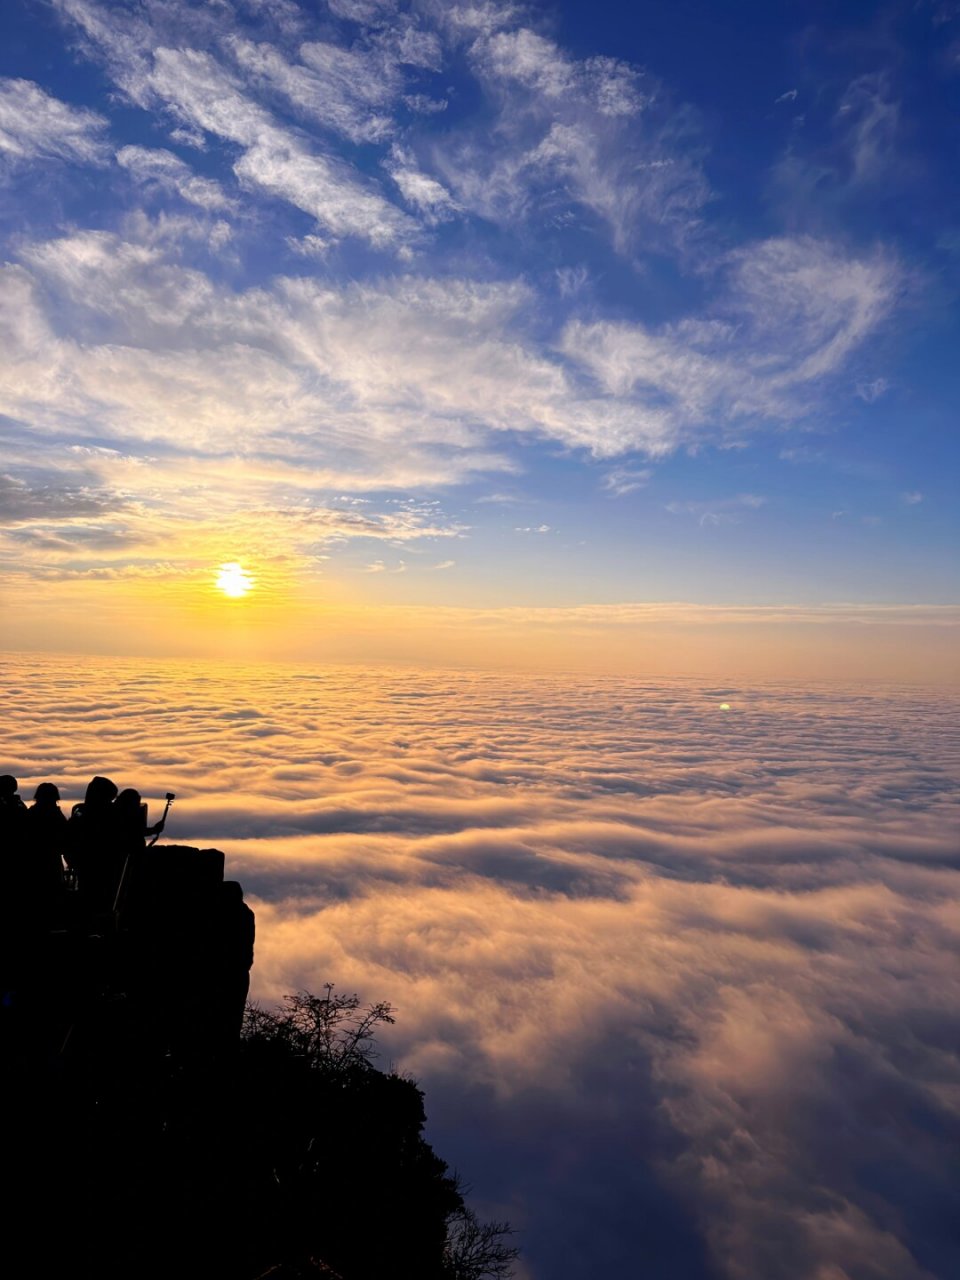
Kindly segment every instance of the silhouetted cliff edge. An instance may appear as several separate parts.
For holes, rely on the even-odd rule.
[[[367,1280],[406,1275],[422,1280],[474,1280],[508,1276],[514,1255],[504,1224],[480,1224],[464,1203],[456,1180],[423,1138],[424,1096],[413,1080],[374,1067],[373,1034],[393,1013],[385,1003],[363,1007],[354,995],[298,993],[277,1011],[248,1006],[240,1034],[232,1013],[235,992],[217,981],[215,967],[191,971],[197,956],[210,956],[172,928],[158,931],[155,912],[144,943],[99,919],[95,932],[81,919],[53,929],[21,930],[0,1005],[6,1192],[3,1254],[10,1274],[88,1274],[99,1277],[195,1277],[249,1280],[320,1276]],[[191,927],[203,934],[203,913],[193,913]]]

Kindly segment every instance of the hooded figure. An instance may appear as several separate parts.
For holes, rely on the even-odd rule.
[[[115,849],[115,826],[113,818],[113,802],[119,793],[116,785],[108,778],[96,775],[88,785],[83,803],[74,806],[68,825],[67,865],[76,871],[79,892],[91,910],[98,913],[111,910],[123,862],[117,867],[118,858]]]
[[[63,885],[63,871],[62,856],[67,846],[68,821],[59,806],[60,794],[56,784],[46,782],[39,785],[34,794],[34,802],[26,814],[27,875],[31,893],[48,905],[54,905]]]

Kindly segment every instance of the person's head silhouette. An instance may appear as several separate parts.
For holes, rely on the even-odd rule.
[[[49,782],[43,782],[37,786],[34,795],[34,802],[39,805],[44,806],[54,806],[58,804],[60,800],[60,795],[58,787],[54,784]]]
[[[142,802],[140,793],[134,789],[129,788],[120,792],[117,796],[113,806],[120,811],[133,813],[138,811]]]
[[[114,801],[118,793],[118,789],[111,779],[96,775],[87,786],[84,803],[86,807],[105,807]]]
[[[18,788],[18,783],[16,778],[11,775],[2,775],[0,778],[0,801],[8,799],[16,795]]]

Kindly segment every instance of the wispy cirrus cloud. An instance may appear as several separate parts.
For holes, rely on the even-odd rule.
[[[183,268],[159,244],[85,232],[23,249],[24,261],[52,288],[71,298],[78,337],[111,316],[117,334],[108,346],[55,337],[35,282],[23,269],[8,268],[9,328],[14,364],[6,379],[14,416],[18,394],[41,410],[44,385],[50,387],[51,412],[82,411],[84,393],[103,423],[119,409],[128,438],[184,438],[184,421],[198,446],[227,443],[241,426],[247,442],[281,429],[294,440],[314,415],[321,417],[327,447],[358,436],[351,423],[361,411],[374,438],[402,434],[412,443],[476,446],[488,432],[524,430],[608,457],[633,448],[661,454],[703,430],[710,416],[733,428],[765,416],[796,417],[889,311],[897,291],[898,269],[883,259],[850,264],[817,242],[774,242],[733,260],[729,295],[718,318],[686,321],[657,330],[623,323],[571,321],[554,347],[533,341],[525,330],[537,297],[526,285],[400,277],[345,288],[292,277],[243,293],[231,293],[196,270]],[[70,405],[55,382],[36,375],[59,361],[72,370]]]
[[[410,152],[399,146],[394,146],[385,167],[397,185],[405,201],[416,209],[429,225],[452,218],[460,207],[443,185],[434,178],[422,172]]]
[[[48,473],[41,479],[36,477],[31,485],[24,479],[0,473],[0,525],[15,525],[37,521],[68,520],[78,517],[92,517],[117,510],[124,503],[107,492],[93,487],[63,485],[61,476],[57,472]]]
[[[208,54],[201,51],[158,49],[148,88],[185,122],[242,146],[242,154],[233,169],[240,181],[282,198],[313,216],[320,225],[336,235],[357,235],[383,247],[410,238],[416,227],[402,214],[336,156],[308,147],[298,135],[278,125],[268,112],[244,93],[236,80]]]
[[[84,82],[93,107],[70,107],[36,84],[36,130],[46,128],[58,160],[43,175],[78,217],[27,222],[9,241],[3,270],[1,402],[12,439],[37,441],[39,467],[57,471],[59,489],[84,488],[65,465],[77,445],[151,458],[153,493],[143,493],[144,476],[107,489],[141,494],[152,522],[194,521],[201,506],[283,512],[303,501],[325,509],[333,492],[419,491],[468,483],[491,473],[530,473],[532,491],[545,479],[544,458],[606,463],[602,494],[637,494],[656,462],[831,416],[855,393],[865,414],[891,382],[871,358],[894,316],[911,268],[895,250],[861,237],[781,232],[761,240],[712,227],[713,192],[705,176],[706,139],[695,116],[652,71],[619,57],[577,55],[559,40],[548,16],[506,5],[338,4],[317,13],[297,4],[212,9],[153,1],[54,0],[71,54],[98,67]],[[862,80],[846,101],[847,133],[859,122],[863,151],[887,137],[869,103],[889,98],[887,81]],[[17,106],[10,127],[28,151],[31,123]],[[4,466],[16,482],[31,483],[25,462]],[[196,481],[175,492],[176,467]]]
[[[849,85],[838,106],[836,121],[848,152],[850,168],[849,179],[854,184],[874,183],[888,174],[895,159],[900,128],[900,105],[892,93],[888,77],[880,73],[860,76]]]
[[[135,180],[146,185],[154,185],[166,191],[174,191],[184,200],[207,211],[226,211],[234,208],[234,202],[227,196],[217,181],[197,175],[181,159],[167,150],[126,145],[117,152],[116,161],[131,173]]]
[[[460,215],[541,220],[545,195],[598,213],[621,250],[643,233],[683,236],[697,221],[707,191],[685,139],[686,119],[655,82],[627,64],[610,58],[573,59],[553,39],[519,22],[513,10],[489,5],[452,10],[435,26],[432,11],[401,13],[393,8],[337,14],[365,28],[352,42],[301,39],[303,24],[281,25],[270,43],[227,28],[217,34],[199,10],[175,18],[160,4],[122,12],[109,24],[93,0],[61,0],[61,7],[108,61],[122,89],[141,105],[163,107],[185,123],[241,149],[233,173],[246,187],[284,199],[315,218],[322,235],[291,242],[326,252],[331,239],[356,235],[378,248],[410,248],[421,229]],[[891,305],[897,274],[894,259],[851,260],[830,244],[796,238],[751,245],[727,258],[728,299],[709,313],[650,332],[641,326],[574,319],[560,344],[564,355],[602,377],[618,398],[624,386],[615,364],[636,361],[640,372],[632,389],[649,380],[653,395],[634,394],[628,406],[604,399],[564,415],[549,409],[563,440],[608,452],[634,447],[670,448],[686,427],[721,407],[726,417],[794,416],[805,411],[780,390],[810,384],[838,367],[876,328]],[[397,138],[406,68],[437,70],[446,57],[463,55],[499,115],[492,141],[462,123],[438,139]],[[409,213],[327,145],[281,119],[264,98],[283,99],[332,132],[353,141],[384,143],[383,162]],[[161,170],[182,194],[191,182],[179,158],[127,148],[122,153],[131,168]],[[780,338],[799,327],[804,361],[791,354],[776,370],[773,351],[794,350]],[[734,396],[743,355],[743,326],[753,373]],[[216,191],[198,178],[193,190],[211,202]]]
[[[285,201],[306,212],[333,235],[357,236],[381,247],[400,244],[412,236],[416,226],[350,164],[277,119],[266,104],[258,100],[258,88],[282,93],[350,133],[351,102],[365,110],[370,104],[363,91],[363,83],[382,95],[383,76],[361,75],[347,50],[333,51],[341,57],[315,74],[307,66],[291,66],[279,50],[222,31],[200,11],[172,13],[159,4],[137,12],[124,8],[109,14],[91,0],[60,0],[59,9],[81,28],[95,53],[105,58],[121,90],[140,106],[165,108],[184,125],[238,146],[242,152],[233,169],[241,183]],[[223,59],[208,51],[210,46],[224,48]],[[227,54],[232,53],[235,71],[228,65]]]
[[[6,413],[32,416],[38,428],[96,415],[99,430],[122,439],[166,440],[202,449],[232,448],[240,432],[247,448],[282,433],[284,454],[313,438],[329,456],[340,447],[360,457],[387,437],[449,450],[485,450],[489,432],[524,430],[606,454],[630,443],[662,451],[657,422],[638,418],[630,404],[584,394],[555,355],[527,339],[523,323],[536,298],[525,285],[401,277],[343,288],[291,277],[237,296],[216,286],[203,274],[179,266],[154,245],[125,241],[105,233],[84,233],[24,250],[25,259],[46,284],[69,297],[79,334],[112,321],[115,339],[93,344],[57,337],[34,279],[19,268],[7,268],[8,322],[13,360],[6,373]],[[36,376],[57,366],[71,378]]]
[[[709,190],[699,165],[680,143],[688,123],[683,111],[661,105],[662,89],[632,67],[613,58],[573,59],[551,39],[514,21],[512,10],[480,6],[455,10],[450,20],[456,31],[470,33],[469,60],[497,109],[496,148],[491,148],[479,132],[455,134],[436,151],[437,161],[451,189],[465,206],[495,221],[525,222],[535,209],[537,216],[565,214],[571,207],[600,219],[618,252],[633,253],[642,241],[677,247],[696,227]]]
[[[844,211],[868,205],[883,190],[885,199],[893,198],[898,190],[909,194],[918,175],[917,159],[903,126],[903,107],[895,87],[895,76],[887,68],[860,73],[845,81],[821,80],[804,98],[805,114],[795,120],[806,127],[794,129],[788,146],[771,171],[772,190],[789,225],[821,228],[844,221]]]
[[[701,526],[736,522],[744,511],[756,510],[766,504],[767,498],[761,495],[743,493],[731,497],[712,500],[677,500],[666,504],[666,509],[673,514],[687,514],[697,517]]]
[[[763,418],[790,419],[806,415],[821,385],[841,371],[855,350],[892,310],[902,281],[899,264],[882,255],[855,262],[826,242],[803,238],[768,241],[737,252],[728,262],[727,292],[704,317],[685,319],[657,330],[631,323],[571,321],[562,338],[564,352],[591,372],[613,395],[632,395],[662,421],[664,430],[682,433],[712,417],[736,425]]]
[[[603,481],[603,488],[611,493],[616,497],[624,497],[645,487],[653,475],[651,468],[624,467],[615,467],[605,475]]]
[[[261,84],[283,95],[297,113],[317,122],[355,143],[382,141],[396,131],[392,109],[398,97],[401,82],[396,65],[376,50],[357,51],[318,41],[304,43],[299,49],[297,62],[290,62],[273,46],[234,37],[228,46],[239,67],[252,76],[254,84]]]
[[[0,77],[0,154],[11,160],[25,160],[33,158],[57,159],[83,164],[104,164],[108,156],[105,135],[108,123],[105,117],[88,108],[70,105],[51,95],[34,82],[23,79]]]

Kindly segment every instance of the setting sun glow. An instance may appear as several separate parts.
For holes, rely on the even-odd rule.
[[[248,594],[253,588],[255,584],[255,578],[244,570],[238,562],[229,562],[221,565],[216,580],[216,587],[226,595],[232,598],[239,598]]]

